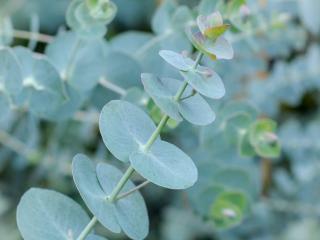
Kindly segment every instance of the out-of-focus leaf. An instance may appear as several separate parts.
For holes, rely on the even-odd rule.
[[[41,240],[45,239],[52,240],[62,239],[69,240],[77,237],[89,222],[89,218],[85,211],[75,202],[71,199],[55,191],[33,188],[32,188],[23,195],[17,209],[17,221],[19,229],[24,239],[28,239]]]
[[[216,199],[213,204],[211,208],[211,217],[214,223],[215,227],[223,229],[229,228],[234,226],[240,223],[243,219],[247,210],[248,206],[248,201],[244,193],[239,192],[227,191],[220,194]]]

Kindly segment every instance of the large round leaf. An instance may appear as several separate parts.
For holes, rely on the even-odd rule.
[[[110,203],[106,200],[108,195],[104,192],[99,183],[97,177],[94,165],[89,158],[81,154],[79,154],[74,157],[72,165],[72,172],[75,183],[79,191],[81,196],[86,204],[90,210],[105,227],[114,232],[118,233],[121,231],[114,212],[114,205]]]
[[[158,143],[153,145],[150,150],[146,152],[140,151],[136,151],[130,155],[130,161],[134,169],[145,178],[154,183],[160,186],[172,189],[185,189],[192,186],[196,182],[198,174],[197,169],[190,157],[181,150],[174,145],[164,141],[159,141]]]
[[[210,98],[217,99],[218,99],[222,98],[225,94],[225,90],[224,85],[221,79],[216,72],[208,68],[200,67],[198,69],[193,71],[181,72],[182,75],[187,82],[196,90],[201,94]]]
[[[115,215],[119,224],[124,232],[132,239],[143,239],[147,236],[149,228],[149,222],[147,210],[144,200],[140,193],[137,191],[124,198],[118,200],[113,203],[115,208]],[[97,165],[97,175],[100,183],[106,194],[110,195],[112,191],[115,187],[121,178],[123,173],[113,166],[102,163]],[[126,192],[134,188],[136,186],[130,181],[128,181],[122,190],[122,192]]]
[[[19,67],[18,61],[11,49],[7,48],[1,48],[0,51],[0,92],[6,92],[6,94],[11,95],[15,95],[19,93],[22,88],[22,79],[20,65]]]
[[[33,188],[32,188],[23,195],[17,209],[17,221],[18,227],[24,239],[29,240],[29,239],[36,240],[66,240],[75,239],[87,225],[90,220],[85,211],[75,202],[71,199],[55,191]]]
[[[215,115],[206,101],[198,94],[193,94],[191,88],[187,87],[184,93],[179,101],[175,101],[174,97],[178,90],[183,84],[181,81],[175,79],[167,78],[159,78],[151,74],[144,73],[142,76],[142,80],[144,87],[146,91],[160,108],[164,112],[172,118],[178,121],[182,120],[181,115],[187,120],[192,123],[198,125],[206,125],[210,123],[215,119]]]
[[[129,102],[118,100],[114,100],[106,104],[103,108],[100,116],[99,125],[100,130],[104,143],[112,154],[121,161],[127,162],[131,153],[137,150],[146,143],[156,128],[154,124],[147,114],[137,107]]]

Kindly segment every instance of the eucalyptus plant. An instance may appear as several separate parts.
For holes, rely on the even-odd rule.
[[[132,239],[143,239],[148,235],[149,227],[149,220],[146,205],[139,189],[150,183],[166,188],[178,190],[189,188],[197,181],[198,175],[197,169],[191,158],[176,146],[161,139],[160,134],[170,118],[178,122],[184,119],[193,124],[203,126],[212,123],[215,119],[215,114],[202,95],[209,98],[218,99],[222,98],[225,93],[224,85],[218,74],[210,68],[201,65],[202,57],[206,55],[216,60],[223,59],[231,59],[233,55],[232,47],[223,36],[229,25],[223,23],[223,19],[219,11],[206,16],[199,15],[196,22],[188,25],[186,31],[191,42],[198,49],[198,54],[195,60],[185,54],[181,54],[168,50],[160,50],[159,55],[179,72],[183,80],[157,76],[150,73],[141,73],[141,79],[146,92],[164,114],[157,126],[143,110],[131,103],[124,100],[112,100],[105,105],[100,113],[99,128],[104,144],[115,157],[124,164],[129,166],[124,173],[108,163],[99,163],[95,166],[93,162],[84,154],[78,154],[73,158],[72,167],[73,180],[84,202],[93,215],[90,221],[86,212],[73,200],[55,191],[33,188],[26,192],[21,199],[17,209],[17,221],[19,229],[24,239],[104,239],[94,234],[94,228],[97,222],[112,232],[117,233],[123,232]],[[74,67],[75,55],[84,39],[102,37],[105,33],[103,27],[114,17],[116,9],[114,4],[107,0],[73,0],[68,11],[67,19],[69,26],[77,32],[77,43],[72,51],[68,66],[62,74],[64,80],[72,84],[71,73]],[[222,221],[234,221],[246,210],[241,195],[226,192],[221,195],[218,202],[213,206],[214,215]],[[141,175],[146,181],[136,187],[130,179],[134,173]],[[14,94],[20,86],[20,79],[17,75],[17,87],[4,83],[4,86]],[[31,78],[23,84],[32,86],[36,90],[43,87]],[[10,60],[15,61],[9,50],[5,50]],[[29,54],[23,50],[17,49],[18,54]],[[86,91],[87,87],[81,86],[81,91]],[[35,65],[35,71],[42,66]],[[253,134],[259,134],[259,127]]]

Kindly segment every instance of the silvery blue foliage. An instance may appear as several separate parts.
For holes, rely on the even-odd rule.
[[[74,0],[68,9],[70,1],[62,0],[55,3],[41,0],[19,1],[2,0],[0,10],[0,186],[0,235],[9,240],[27,239],[87,239],[95,240],[128,237],[134,239],[240,239],[318,239],[317,219],[320,214],[319,195],[316,190],[319,186],[319,86],[319,18],[317,1],[308,0],[280,1],[231,0],[173,1],[117,0],[114,4],[108,0]],[[62,192],[78,201],[83,208],[71,199],[55,191],[33,188],[24,194],[18,206],[16,227],[16,217],[12,210],[24,190],[33,186],[41,186]],[[206,54],[199,62],[194,53],[195,48]],[[210,42],[227,29],[224,35],[217,43]],[[94,228],[98,222],[109,231],[100,231],[101,227]],[[183,93],[176,97],[183,86]],[[233,56],[233,61],[224,61]]]

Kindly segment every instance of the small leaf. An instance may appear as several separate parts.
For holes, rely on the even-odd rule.
[[[213,60],[218,59],[232,59],[233,57],[233,49],[229,42],[223,37],[221,36],[214,40],[208,38],[204,36],[198,28],[197,26],[191,26],[187,28],[186,33],[189,39],[198,50],[212,58]]]
[[[155,103],[159,106],[161,110],[167,114],[172,118],[180,122],[182,119],[179,112],[178,104],[173,98],[179,88],[182,84],[182,82],[174,79],[168,78],[159,78],[152,74],[144,73],[140,75],[145,91],[151,96]]]
[[[107,19],[96,19],[97,13],[93,16],[85,2],[74,0],[70,4],[67,10],[66,17],[67,24],[82,37],[89,38],[99,38],[106,34],[106,24],[110,22],[113,18],[112,14],[115,14],[115,12],[110,12],[106,14]],[[112,4],[115,9],[116,10],[115,4]]]
[[[225,31],[229,28],[229,24],[223,24],[223,19],[220,13],[219,12],[215,12],[207,16],[200,15],[197,19],[197,24],[202,34],[212,40],[216,40],[219,37],[224,34]]]
[[[246,132],[252,123],[253,123],[254,119],[252,119],[250,115],[246,112],[240,111],[235,111],[234,113],[229,115],[230,116],[225,116],[225,119],[223,119],[224,129],[224,135],[229,142],[233,144],[239,144],[240,140],[240,139]]]
[[[204,216],[208,217],[208,216],[210,213],[210,208],[212,204],[212,203],[217,197],[220,193],[224,191],[224,187],[222,185],[216,184],[210,184],[210,186],[208,186],[201,190],[195,197],[196,198],[194,202],[196,208],[199,213]]]
[[[116,14],[117,10],[117,6],[111,1],[107,0],[86,0],[86,5],[90,13],[90,14],[93,18],[103,22],[105,25],[110,23],[114,18]]]
[[[205,99],[198,94],[196,94],[193,96],[185,99],[179,102],[179,110],[182,116],[188,121],[196,125],[204,126],[209,124],[213,122],[215,119],[215,114]]]
[[[207,40],[204,44],[204,48],[210,53],[216,56],[217,59],[228,59],[226,60],[232,59],[234,54],[233,49],[229,42],[223,37],[218,37],[214,44],[213,44],[208,41]]]
[[[153,122],[146,113],[134,105],[125,101],[113,100],[106,104],[103,108],[100,115],[99,126],[101,135],[106,146],[115,157],[124,162],[127,162],[131,153],[137,150],[146,143],[156,128]]]
[[[177,121],[182,121],[180,114],[188,121],[194,124],[199,125],[205,125],[209,124],[214,121],[215,117],[213,112],[207,102],[197,93],[193,93],[191,88],[187,87],[184,93],[179,101],[175,101],[174,97],[183,83],[179,80],[168,78],[159,78],[151,74],[142,73],[141,77],[146,92],[151,96],[154,101],[160,108],[164,112]]]
[[[143,239],[147,236],[149,229],[149,220],[147,211],[145,203],[143,198],[141,194],[137,191],[128,196],[114,202],[114,213],[118,222],[122,229],[130,238],[135,239]],[[103,163],[97,164],[97,174],[100,184],[104,190],[106,194],[110,195],[112,191],[121,178],[123,173],[114,167]],[[134,188],[136,186],[130,181],[128,181],[122,190],[122,192],[126,192]]]
[[[197,178],[197,169],[190,157],[181,150],[174,145],[164,141],[160,141],[153,144],[149,151],[145,152],[139,150],[134,152],[130,156],[130,161],[134,169],[141,175],[145,178],[154,183],[158,185],[166,188],[175,189],[185,189],[192,186],[196,182]]]
[[[195,64],[193,60],[189,58],[177,53],[173,51],[165,50],[161,50],[159,53],[160,56],[167,62],[176,68],[181,71],[187,71],[191,69],[194,65]]]
[[[222,81],[220,77],[215,72],[208,68],[202,68],[202,72],[196,71],[181,72],[181,74],[188,83],[197,91],[201,94],[210,98],[217,99],[218,99],[222,98],[225,94],[225,89]]]
[[[25,193],[22,197],[17,208],[17,221],[18,227],[24,239],[43,240],[43,239],[50,240],[65,240],[76,239],[76,238],[86,226],[90,220],[86,213],[78,204],[68,197],[54,191],[35,188],[32,188]]]
[[[243,219],[247,211],[248,207],[248,201],[244,193],[239,192],[225,191],[218,196],[212,205],[211,210],[211,217],[216,227],[224,229],[232,227],[240,223]]]
[[[276,128],[277,127],[275,122],[269,119],[261,119],[257,121],[250,127],[249,133],[249,137],[251,145],[252,145],[257,153],[258,154],[263,157],[272,158],[278,158],[281,152],[281,146],[278,138],[275,134]]]
[[[97,177],[94,165],[89,158],[82,154],[78,154],[73,158],[72,167],[72,172],[74,181],[79,192],[82,198],[90,210],[97,218],[101,224],[113,232],[118,233],[120,232],[120,227],[117,221],[114,211],[114,206],[108,202],[107,197],[108,195],[102,189]]]

